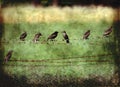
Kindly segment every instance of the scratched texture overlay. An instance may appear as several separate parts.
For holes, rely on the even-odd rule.
[[[119,87],[120,85],[120,24],[120,1],[114,0],[54,0],[0,0],[0,61],[0,87]],[[59,33],[53,33],[57,31]]]

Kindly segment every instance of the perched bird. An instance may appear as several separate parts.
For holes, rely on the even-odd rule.
[[[10,59],[12,55],[13,51],[14,50],[10,50],[7,54],[4,59],[5,62],[8,62]]]
[[[83,39],[88,39],[88,38],[90,34],[90,30],[88,30],[88,31],[84,33]]]
[[[21,34],[20,39],[20,40],[24,41],[27,35],[27,32],[25,32]]]
[[[119,70],[115,70],[111,79],[109,80],[113,83],[111,84],[118,85],[120,84],[120,80],[119,76],[120,76]]]
[[[62,33],[64,38],[66,41],[66,43],[69,43],[69,38],[66,32],[67,31],[63,31]]]
[[[33,42],[37,43],[35,42],[39,41],[39,37],[43,35],[40,33],[36,33],[38,34],[35,34],[33,41]]]
[[[109,36],[112,31],[112,26],[104,32],[103,36]]]
[[[53,41],[54,38],[55,40],[56,36],[57,38],[58,32],[56,31],[50,35],[47,39],[48,42],[49,39]]]

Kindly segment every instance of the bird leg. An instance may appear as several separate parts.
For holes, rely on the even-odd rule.
[[[25,39],[20,39],[23,41],[25,41]]]

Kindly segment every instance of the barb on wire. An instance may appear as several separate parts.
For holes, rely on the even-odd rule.
[[[15,57],[14,60],[8,60],[11,62],[47,62],[54,61],[67,60],[73,60],[83,58],[94,58],[101,57],[112,56],[114,54],[100,54],[102,55],[98,55],[88,56],[80,56],[74,57],[70,56],[72,57],[62,58],[51,58],[38,60],[15,60]],[[95,60],[87,60],[85,61],[88,62],[86,61],[90,62],[91,61],[91,62]],[[1,61],[2,61],[2,60],[1,59]],[[103,59],[103,61],[104,61],[104,60]],[[81,60],[81,62],[82,62],[82,61]],[[83,60],[83,62],[84,62],[84,61]]]

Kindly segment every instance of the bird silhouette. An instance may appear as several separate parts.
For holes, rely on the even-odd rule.
[[[89,30],[85,32],[83,38],[84,39],[88,39],[88,38],[90,34],[90,30]]]
[[[39,41],[40,36],[42,36],[42,34],[40,33],[36,33],[38,34],[35,34],[33,41],[33,42],[37,43],[35,42]]]
[[[107,36],[106,37],[110,35],[112,31],[112,26],[104,32],[103,36]]]
[[[27,35],[27,32],[25,32],[20,35],[20,40],[23,41],[24,41]]]
[[[5,62],[7,63],[10,59],[12,55],[13,51],[14,50],[10,50],[6,55],[4,59]]]
[[[58,34],[58,32],[56,31],[50,35],[47,39],[48,42],[49,39],[53,41],[57,36]]]
[[[66,32],[67,31],[63,31],[62,33],[64,38],[66,41],[66,43],[69,43],[69,38]]]

